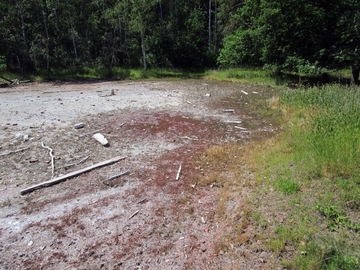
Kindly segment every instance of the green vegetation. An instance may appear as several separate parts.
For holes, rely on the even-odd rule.
[[[218,63],[224,66],[241,66],[264,67],[278,73],[285,71],[289,72],[304,73],[309,75],[326,73],[328,69],[340,69],[346,67],[352,67],[352,83],[358,83],[360,66],[359,47],[359,39],[354,37],[360,34],[359,22],[360,18],[360,3],[354,0],[321,2],[304,0],[290,0],[286,1],[270,0],[243,0],[229,20],[232,27],[223,40],[223,46],[219,53]]]
[[[187,1],[171,0],[109,0],[105,1],[91,0],[14,0],[5,0],[0,2],[0,55],[4,56],[9,71],[23,75],[41,73],[41,77],[52,78],[61,70],[90,71],[91,77],[132,78],[127,72],[123,73],[118,70],[137,68],[143,69],[164,68],[186,69],[203,68],[251,68],[264,69],[278,75],[286,71],[308,76],[325,74],[332,70],[337,70],[345,68],[351,70],[352,83],[358,83],[360,68],[360,27],[360,2],[355,0],[327,1],[293,0],[284,1],[272,0],[192,0]],[[242,81],[247,74],[234,73],[223,75]],[[258,76],[267,82],[271,76]]]
[[[279,208],[285,208],[288,216],[287,222],[278,225],[269,243],[270,249],[278,253],[284,250],[284,243],[290,244],[299,251],[299,255],[293,254],[293,259],[289,261],[283,261],[285,265],[291,266],[295,269],[359,269],[360,249],[359,221],[360,207],[360,172],[359,168],[360,160],[360,115],[359,111],[360,103],[360,94],[356,88],[347,87],[335,84],[305,89],[292,90],[286,89],[280,95],[278,109],[281,109],[287,122],[284,127],[284,131],[267,151],[263,158],[262,173],[267,179],[266,184],[276,188],[286,195]]]
[[[111,69],[111,78],[108,77],[108,70],[100,68],[92,68],[70,69],[52,69],[51,74],[51,79],[66,80],[92,80],[101,79],[124,80],[156,79],[182,79],[199,78],[204,74],[199,71],[189,71],[178,69],[164,69],[152,68],[148,69],[124,68],[115,67]],[[42,72],[37,72],[33,74],[29,74],[28,77],[35,81],[47,81],[47,76],[46,71]]]
[[[354,270],[360,268],[360,154],[360,96],[358,88],[336,84],[294,89],[278,87],[278,96],[262,102],[263,105],[283,114],[283,122],[281,130],[275,137],[254,142],[247,145],[232,145],[211,147],[206,153],[203,162],[209,168],[204,177],[199,177],[198,181],[203,185],[209,185],[215,182],[221,189],[217,214],[234,229],[218,243],[218,249],[231,251],[231,246],[241,245],[250,238],[244,232],[248,226],[257,227],[255,241],[261,241],[268,252],[274,252],[286,269],[345,269]],[[238,206],[227,210],[226,205],[247,196],[246,206],[239,202]],[[247,191],[243,194],[243,190],[251,190],[251,194]]]
[[[268,70],[261,69],[239,68],[229,68],[231,69],[213,70],[209,70],[204,73],[204,78],[213,80],[232,81],[241,83],[262,84],[276,84],[277,78]]]

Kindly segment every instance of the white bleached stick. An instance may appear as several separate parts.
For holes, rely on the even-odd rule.
[[[180,164],[176,177],[176,181],[178,181],[179,180],[182,167],[182,164]]]
[[[52,149],[49,147],[44,145],[43,141],[41,144],[43,148],[48,149],[50,152],[49,153],[51,157],[52,171],[52,178],[54,178],[54,168],[55,170],[54,165],[54,160],[53,149]]]

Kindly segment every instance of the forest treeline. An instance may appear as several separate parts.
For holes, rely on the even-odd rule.
[[[29,71],[88,67],[102,67],[111,71],[112,67],[171,67],[175,68],[230,67],[264,67],[278,72],[287,71],[307,73],[318,73],[328,69],[352,68],[353,82],[358,80],[360,65],[360,2],[356,0],[218,0],[1,0],[0,5],[0,56],[9,71]]]

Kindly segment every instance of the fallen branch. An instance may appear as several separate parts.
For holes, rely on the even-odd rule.
[[[223,112],[233,113],[236,111],[233,109],[224,109]]]
[[[122,172],[109,178],[107,181],[109,181],[109,182],[118,178],[122,176],[126,175],[130,173],[130,171],[124,171],[126,172]]]
[[[241,91],[242,93],[246,95],[248,95],[248,93],[246,91],[242,90]]]
[[[174,180],[178,181],[179,180],[182,167],[182,164],[180,164],[176,177],[176,179]]]
[[[51,152],[49,152],[51,158],[52,172],[52,179],[54,176],[54,171],[55,167],[54,164],[54,160],[53,149],[52,149],[49,147],[44,145],[43,141],[41,144],[43,148],[47,149]]]
[[[0,154],[0,156],[4,156],[8,155],[13,154],[24,151],[30,149],[27,147],[25,148],[23,148],[16,150],[5,153]]]
[[[0,75],[0,78],[10,83],[11,84],[13,84],[13,81],[4,77],[1,73]]]
[[[31,192],[41,188],[51,186],[59,183],[68,179],[79,175],[97,168],[113,164],[125,159],[125,157],[117,157],[110,159],[93,165],[80,170],[69,173],[58,177],[53,179],[33,186],[20,191],[22,196],[23,195]]]

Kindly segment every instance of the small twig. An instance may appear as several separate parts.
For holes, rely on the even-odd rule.
[[[176,179],[174,180],[178,181],[179,180],[182,167],[182,164],[180,164],[176,177]]]
[[[41,144],[43,148],[47,149],[51,152],[49,152],[51,158],[52,172],[52,179],[54,176],[54,168],[55,170],[54,164],[54,160],[53,149],[52,149],[49,147],[44,145],[43,141]]]
[[[139,211],[139,210],[136,211],[128,218],[131,219],[140,212]]]
[[[139,204],[144,202],[148,199],[146,198],[143,199],[137,202],[137,204]]]
[[[13,154],[24,151],[24,150],[28,150],[30,148],[28,147],[24,148],[23,148],[16,150],[5,153],[0,154],[0,156],[4,156],[8,155]]]
[[[248,93],[246,91],[242,90],[241,91],[242,93],[246,95],[248,95]]]
[[[108,181],[111,181],[120,177],[126,175],[130,173],[130,171],[124,171],[126,172],[122,172],[109,178]]]
[[[90,156],[87,156],[81,160],[77,163],[75,164],[78,165],[86,161],[89,157]]]
[[[65,168],[66,170],[76,165],[75,163],[70,163],[72,164],[67,164],[64,166],[64,170]]]
[[[66,169],[69,169],[71,167],[76,166],[86,161],[89,157],[90,156],[86,156],[86,157],[79,161],[80,162],[67,164],[63,167]]]
[[[228,120],[230,121],[225,121],[225,123],[234,124],[240,124],[243,122],[239,120],[240,121],[234,121]]]
[[[223,112],[235,113],[234,112],[236,111],[233,109],[224,109]]]
[[[115,241],[115,245],[118,245],[119,241],[119,232],[118,225],[116,225],[116,230]]]
[[[234,128],[242,130],[246,130],[246,128],[237,126],[234,126]]]
[[[198,138],[194,137],[193,138],[188,136],[181,136],[183,137],[179,136],[178,137],[182,139],[195,140],[200,140]]]

